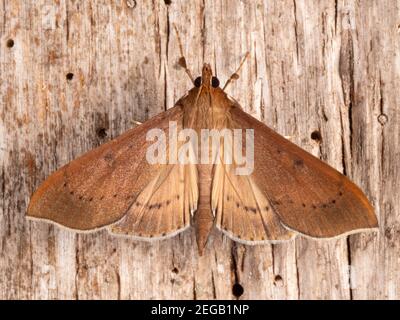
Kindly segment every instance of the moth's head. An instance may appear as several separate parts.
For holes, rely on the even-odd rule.
[[[206,63],[203,65],[202,72],[202,76],[197,77],[194,82],[195,87],[200,87],[202,86],[208,88],[211,86],[214,88],[218,88],[220,83],[217,77],[213,76],[212,71],[210,64]]]

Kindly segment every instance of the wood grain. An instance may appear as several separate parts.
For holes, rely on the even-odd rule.
[[[400,125],[398,89],[400,85],[399,41],[400,1],[393,0],[255,1],[167,1],[137,1],[134,8],[125,1],[17,1],[4,0],[0,6],[0,299],[142,299],[146,298],[197,299],[400,299]],[[157,243],[143,243],[111,236],[105,231],[81,236],[41,222],[28,222],[24,216],[30,195],[45,177],[80,154],[118,135],[134,125],[172,106],[191,87],[188,78],[178,66],[179,48],[171,23],[176,23],[181,32],[186,58],[194,75],[198,75],[203,62],[210,62],[223,84],[230,75],[246,51],[250,49],[251,57],[242,69],[240,79],[227,90],[248,111],[283,135],[292,136],[291,140],[346,174],[362,188],[374,205],[380,221],[380,234],[362,234],[331,241],[316,241],[300,238],[289,244],[249,247],[233,243],[216,231],[212,233],[205,256],[197,257],[192,229],[175,238]]]

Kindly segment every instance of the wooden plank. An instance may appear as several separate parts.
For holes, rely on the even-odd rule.
[[[147,299],[151,298],[192,299],[400,299],[400,215],[400,168],[399,163],[400,127],[398,90],[400,83],[399,42],[400,1],[378,1],[317,0],[253,1],[130,1],[14,1],[4,0],[0,10],[0,298],[39,299]],[[248,50],[251,58],[243,67],[238,81],[228,88],[228,93],[237,99],[244,109],[296,143],[345,173],[364,190],[374,205],[380,220],[380,234],[369,233],[326,241],[316,241],[300,237],[293,242],[279,245],[249,246],[234,243],[215,230],[212,234],[205,257],[197,257],[194,234],[191,229],[172,239],[153,243],[144,243],[108,235],[106,231],[81,235],[40,222],[27,222],[24,216],[30,193],[54,170],[84,152],[118,135],[127,129],[172,106],[190,87],[190,81],[177,64],[179,50],[172,22],[180,29],[186,57],[193,74],[198,75],[204,62],[210,62],[223,84]]]

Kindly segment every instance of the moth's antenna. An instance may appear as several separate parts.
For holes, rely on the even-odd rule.
[[[175,24],[173,22],[173,26],[175,30],[177,37],[180,51],[181,57],[180,57],[178,62],[181,67],[184,68],[185,71],[189,77],[193,84],[194,82],[194,80],[190,71],[187,66],[186,60],[183,53],[183,49],[180,36],[177,28]]]
[[[244,63],[247,58],[248,58],[250,54],[251,53],[247,52],[240,63],[239,67],[238,68],[231,76],[224,85],[223,90],[225,90],[228,85],[233,81],[237,80],[239,77],[239,75],[238,74]]]

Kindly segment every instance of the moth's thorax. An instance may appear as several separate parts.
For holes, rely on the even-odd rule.
[[[232,104],[225,93],[221,88],[205,87],[204,86],[197,88],[190,90],[187,96],[180,101],[180,103],[183,107],[184,111],[184,128],[191,128],[196,130],[207,129],[219,129],[226,128],[228,124],[228,111]]]

